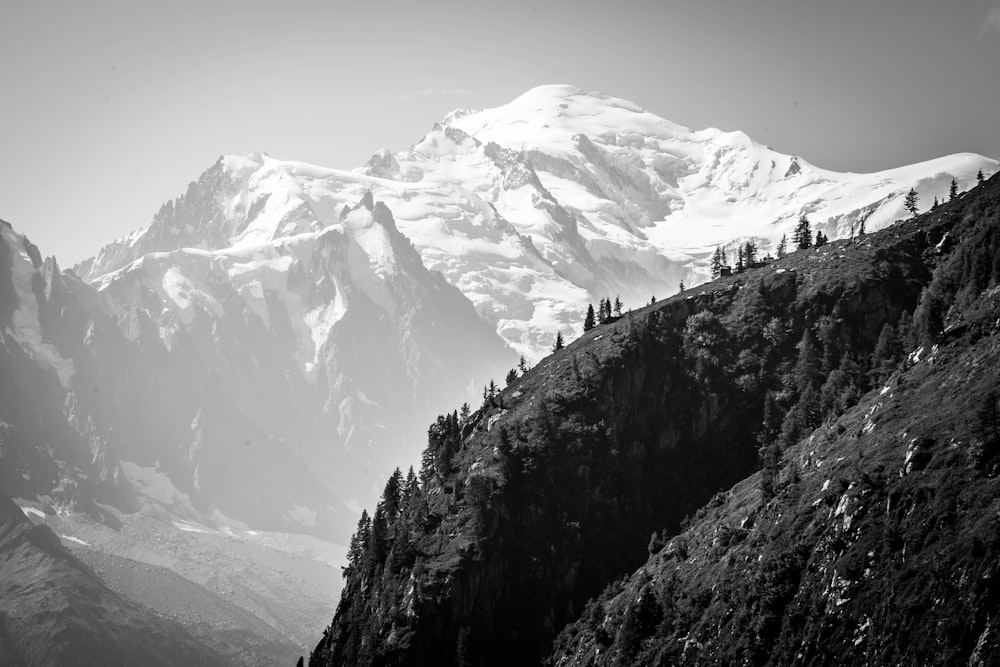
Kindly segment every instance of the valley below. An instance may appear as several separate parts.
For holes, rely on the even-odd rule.
[[[250,530],[244,526],[180,520],[161,508],[149,506],[131,515],[106,507],[115,527],[82,515],[18,501],[31,521],[51,528],[72,554],[89,567],[111,590],[165,618],[176,621],[196,639],[231,660],[233,665],[291,665],[326,625],[342,586],[340,567],[344,560],[345,548],[312,536],[289,533],[272,533]]]

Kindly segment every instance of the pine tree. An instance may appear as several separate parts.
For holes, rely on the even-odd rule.
[[[924,289],[917,307],[913,316],[914,337],[918,345],[931,345],[937,342],[939,338],[944,325],[944,304],[937,292],[936,287],[933,283],[931,287]]]
[[[814,429],[821,425],[822,421],[822,416],[820,412],[819,397],[819,390],[814,386],[810,386],[805,391],[800,398],[797,407],[800,410],[803,417],[805,427],[808,431]]]
[[[599,307],[597,313],[598,324],[605,324],[610,317],[610,310],[611,312],[610,302],[608,299],[602,298],[599,303]]]
[[[744,244],[744,264],[745,268],[750,268],[754,266],[757,261],[757,246],[751,239]]]
[[[553,351],[558,351],[564,348],[564,344],[563,337],[561,332],[557,332],[557,334],[553,348]]]
[[[985,180],[984,175],[981,169],[979,169],[976,176],[978,183],[982,184]]]
[[[506,385],[509,386],[518,379],[518,374],[517,370],[512,368],[508,372],[506,376],[505,381]]]
[[[915,217],[918,211],[917,207],[918,197],[917,192],[912,187],[906,195],[904,201],[904,206],[911,216],[911,217]]]
[[[412,499],[413,494],[419,492],[419,482],[416,474],[411,464],[409,468],[403,484],[402,498],[401,503],[404,514]]]
[[[951,181],[949,189],[949,200],[954,200],[958,195],[958,186],[956,180],[953,178]]]
[[[428,510],[426,500],[418,478],[414,477],[412,483],[408,477],[406,484],[406,505],[404,509],[407,525],[410,528],[418,530],[422,529],[428,517]]]
[[[679,292],[684,292],[685,288],[684,282],[682,281],[680,281],[679,286]]]
[[[773,441],[778,434],[783,416],[773,391],[766,391],[764,401],[763,414],[761,430],[758,435],[758,441],[762,444],[766,444]]]
[[[651,535],[650,540],[647,546],[647,551],[650,556],[654,555],[664,548],[666,542],[659,531],[654,531]]]
[[[366,568],[369,573],[373,573],[379,568],[384,566],[387,554],[387,546],[388,528],[383,507],[379,504],[377,506],[371,522],[371,536],[369,542],[369,547],[366,552],[367,559]]]
[[[366,510],[363,510],[355,532],[351,537],[350,544],[347,556],[347,566],[344,570],[345,577],[347,572],[359,566],[364,561],[365,553],[369,546],[370,538],[371,524],[369,516]]]
[[[824,246],[828,241],[828,237],[821,231],[817,229],[815,241],[814,245],[818,248]]]
[[[740,274],[743,270],[745,265],[744,260],[744,248],[742,245],[737,247],[737,258],[735,266],[735,271]]]
[[[804,393],[807,388],[817,388],[823,379],[820,363],[820,357],[815,337],[811,329],[806,328],[799,346],[799,355],[795,370],[796,385],[800,393]]]
[[[521,355],[518,364],[518,368],[522,374],[526,373],[528,371],[528,367],[525,359],[523,355]],[[590,309],[592,312],[592,305]]]
[[[652,295],[651,298],[650,305],[652,305],[656,303],[656,299],[655,295]]]
[[[391,523],[396,520],[399,514],[403,487],[403,477],[400,469],[397,467],[388,479],[384,488],[380,504],[387,522]]]
[[[840,413],[840,403],[839,399],[841,394],[847,387],[847,380],[845,374],[841,369],[837,368],[830,372],[819,393],[819,410],[821,415],[825,418],[834,416]]]
[[[589,304],[585,317],[583,325],[583,331],[588,332],[596,326],[595,321],[595,313],[592,304]]]
[[[897,337],[901,350],[901,357],[912,351],[916,344],[913,335],[913,319],[910,311],[904,311],[900,317],[896,325]]]
[[[937,208],[939,205],[939,200],[937,196],[935,196],[934,199],[933,203],[932,208]]]
[[[489,384],[484,386],[483,393],[484,405],[493,406],[495,405],[495,401],[498,391],[498,387],[495,382],[491,379]]]
[[[460,414],[460,418],[463,422],[468,419],[471,413],[471,407],[468,402],[464,402],[461,407]],[[523,356],[522,359],[523,362]]]
[[[712,257],[711,264],[711,274],[713,278],[717,278],[721,276],[721,271],[725,261],[725,257],[721,245],[717,245]]]
[[[895,328],[887,322],[882,329],[871,358],[871,377],[877,384],[885,381],[896,367],[902,355],[902,350],[899,343]]]
[[[622,315],[623,304],[618,296],[616,296],[614,304],[614,313],[616,317],[621,317]]]
[[[781,238],[777,247],[777,256],[779,259],[783,257],[787,254],[787,238],[784,233]]]
[[[799,250],[811,248],[812,240],[810,228],[810,223],[806,214],[802,214],[796,227],[793,237],[793,241]]]
[[[865,230],[866,218],[861,220],[860,225],[858,232],[858,236],[860,236],[865,235],[866,231]]]

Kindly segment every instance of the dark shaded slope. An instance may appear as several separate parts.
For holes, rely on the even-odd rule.
[[[8,497],[0,495],[0,588],[4,592],[0,599],[0,660],[5,665],[80,667],[118,664],[214,666],[230,664],[213,651],[200,645],[177,624],[159,618],[116,595],[89,569],[67,551],[47,526],[34,526]]]
[[[675,534],[683,517],[758,467],[758,443],[773,475],[775,452],[856,401],[880,375],[872,359],[883,365],[897,361],[899,334],[884,325],[895,324],[910,338],[910,317],[937,263],[955,245],[951,230],[969,215],[970,195],[921,217],[876,234],[796,253],[771,265],[705,285],[597,328],[545,360],[467,418],[443,417],[432,427],[420,481],[391,479],[381,504],[356,533],[344,593],[333,622],[311,657],[311,665],[537,664],[548,654],[554,637],[606,584],[643,563],[651,531]]]
[[[865,664],[880,665],[947,664],[988,665],[1000,662],[1000,401],[1000,182],[995,179],[948,207],[954,215],[935,251],[937,269],[916,313],[917,329],[912,352],[855,406],[782,452],[775,466],[771,497],[760,474],[741,482],[700,510],[688,529],[670,541],[624,582],[611,586],[559,639],[551,664],[560,666],[605,665]],[[941,221],[925,215],[918,223],[936,234]]]

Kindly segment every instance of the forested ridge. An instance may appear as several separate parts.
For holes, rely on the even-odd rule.
[[[487,390],[481,408],[441,416],[430,428],[421,470],[393,474],[375,511],[363,516],[351,544],[344,591],[334,619],[310,657],[311,665],[461,665],[558,664],[789,663],[804,655],[834,661],[834,646],[810,619],[830,616],[818,603],[793,617],[799,590],[830,603],[831,576],[857,584],[840,570],[830,576],[830,557],[866,543],[859,535],[840,535],[833,551],[821,550],[816,508],[850,504],[864,484],[885,491],[904,484],[894,507],[916,507],[936,495],[898,473],[904,456],[941,467],[961,488],[992,483],[994,466],[988,402],[965,406],[972,398],[962,390],[997,374],[987,363],[997,329],[996,286],[1000,280],[996,178],[974,190],[886,230],[791,253],[778,261],[703,285],[598,325],[496,391]],[[931,425],[915,444],[866,425],[890,399],[896,396],[892,413],[905,431],[908,418]],[[818,467],[838,460],[854,472],[826,482],[818,502],[805,495]],[[900,627],[930,601],[915,594],[904,608],[883,606],[879,623]],[[943,372],[961,361],[974,370],[946,391],[920,373]],[[938,658],[951,645],[970,655],[972,627],[940,636]],[[986,414],[951,442],[945,434],[953,418]],[[974,584],[960,581],[936,594],[966,603]],[[876,655],[891,661],[916,655],[899,639]],[[980,592],[979,626],[997,604],[989,582]],[[988,502],[971,498],[959,506],[979,512],[968,522],[989,519]],[[988,529],[974,522],[982,557],[995,548]],[[887,559],[908,544],[906,518],[901,518],[902,542],[889,541]],[[866,536],[886,527],[861,520],[853,525]],[[852,565],[851,577],[872,568],[867,555]],[[891,384],[912,377],[916,386],[894,392]],[[859,441],[885,453],[867,457]],[[941,549],[959,549],[955,541],[934,543]],[[982,580],[990,571],[966,570]],[[937,449],[957,452],[941,459]]]

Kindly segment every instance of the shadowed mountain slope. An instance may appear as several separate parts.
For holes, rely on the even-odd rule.
[[[550,356],[468,416],[444,415],[431,427],[420,478],[391,477],[376,512],[362,519],[351,548],[345,588],[335,619],[311,657],[312,665],[537,664],[547,657],[557,632],[609,583],[643,564],[648,546],[656,552],[687,515],[764,464],[769,497],[783,489],[775,460],[826,420],[837,418],[882,380],[917,340],[929,346],[942,335],[951,278],[936,278],[935,268],[954,257],[974,267],[971,281],[982,289],[995,282],[992,265],[966,255],[974,247],[977,224],[995,224],[995,181],[917,218],[851,241],[834,242],[695,289],[599,326]]]
[[[1000,185],[995,178],[953,214],[953,225],[926,216],[919,224],[940,240],[928,259],[937,267],[920,309],[938,307],[901,361],[882,370],[879,384],[856,405],[780,453],[768,469],[715,496],[677,537],[657,544],[649,560],[627,578],[610,586],[561,636],[550,664],[562,667],[590,665],[877,664],[997,664],[1000,599],[1000,505],[997,501],[1000,465]]]

